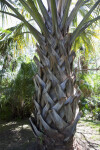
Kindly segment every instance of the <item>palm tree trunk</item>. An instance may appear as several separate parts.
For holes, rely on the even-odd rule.
[[[38,57],[34,57],[34,60],[38,67],[38,73],[34,78],[35,87],[36,91],[36,96],[34,101],[35,107],[34,118],[30,118],[30,122],[35,136],[41,137],[47,147],[47,150],[51,149],[56,150],[65,149],[72,150],[73,148],[73,137],[75,133],[77,123],[81,116],[81,112],[79,112],[78,103],[80,96],[80,92],[77,87],[75,81],[75,76],[72,70],[73,70],[73,63],[75,56],[75,52],[71,50],[71,33],[66,33],[65,35],[64,30],[63,30],[58,27],[58,20],[60,19],[56,11],[56,3],[54,3],[54,0],[51,0],[51,7],[52,23],[52,30],[49,25],[51,32],[54,32],[48,36],[42,44],[38,44],[37,47],[37,53],[39,57],[39,59],[36,58]],[[59,18],[57,21],[57,17]]]
[[[48,146],[46,143],[44,144],[46,148],[44,149],[49,150],[74,150],[73,141],[73,139],[72,139],[66,144],[67,143],[62,143],[59,141],[54,144],[53,143],[49,143]],[[50,141],[49,140],[49,142],[50,142]]]
[[[70,50],[70,46],[68,41],[64,46],[63,41],[59,40],[58,42],[56,39],[57,43],[54,47],[50,43],[46,43],[46,45],[37,46],[37,52],[39,56],[40,60],[40,61],[35,57],[34,56],[34,61],[35,61],[38,67],[38,73],[35,77],[34,80],[36,91],[36,96],[34,101],[35,107],[36,108],[34,113],[35,117],[34,118],[30,118],[31,125],[35,136],[41,136],[45,142],[45,145],[47,145],[47,150],[52,149],[64,150],[67,149],[69,150],[73,148],[73,137],[75,133],[77,123],[81,116],[81,114],[79,111],[78,105],[78,101],[80,97],[80,92],[77,88],[75,82],[75,76],[72,71],[73,65],[73,61],[75,57],[75,52]]]

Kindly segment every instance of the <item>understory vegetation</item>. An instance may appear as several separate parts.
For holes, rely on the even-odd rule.
[[[19,72],[18,70],[17,74],[13,75],[15,77],[11,78],[11,75],[9,76],[4,77],[2,76],[0,88],[0,119],[3,119],[8,120],[13,118],[17,118],[22,119],[24,117],[29,117],[31,114],[34,108],[33,100],[34,98],[34,94],[35,90],[33,80],[35,73],[36,75],[37,69],[37,68],[34,62],[27,62],[29,63],[22,62],[20,65]],[[8,70],[12,74],[14,73],[10,71],[12,70]]]
[[[100,120],[100,71],[96,72],[96,74],[92,73],[84,74],[80,74],[79,77],[79,81],[78,83],[80,88],[82,92],[82,93],[79,104],[80,106],[80,108],[83,112],[84,116],[88,114],[90,115],[89,117],[93,119],[97,119]]]

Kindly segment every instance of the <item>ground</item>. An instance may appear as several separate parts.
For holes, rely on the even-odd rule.
[[[89,150],[100,150],[100,121],[94,121],[94,122],[90,120],[83,120],[83,119],[78,123],[77,127],[77,131],[75,136],[84,142],[89,146]]]
[[[35,139],[30,126],[29,123],[28,119],[24,120],[16,121],[7,122],[3,121],[0,121],[0,150],[35,150],[37,145],[35,143]],[[77,127],[77,131],[75,135],[77,138],[83,142],[84,142],[88,145],[90,150],[100,150],[100,121],[98,122],[87,121],[82,119],[78,124]]]

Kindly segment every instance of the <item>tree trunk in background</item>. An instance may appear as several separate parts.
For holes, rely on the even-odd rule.
[[[80,49],[81,53],[82,53],[80,57],[80,61],[81,69],[83,74],[86,73],[88,73],[88,61],[86,59],[85,50],[82,46]]]
[[[82,73],[88,73],[88,62],[86,60],[85,56],[82,55],[80,59],[80,61]]]

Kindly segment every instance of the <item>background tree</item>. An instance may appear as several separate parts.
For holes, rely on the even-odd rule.
[[[88,21],[90,15],[93,11],[99,4],[100,0],[97,0],[93,6],[89,10],[84,17],[79,23],[75,30],[70,34],[70,25],[78,11],[80,7],[81,7],[90,0],[83,1],[85,0],[78,0],[75,6],[71,12],[68,11],[71,5],[71,0],[66,1],[58,0],[47,0],[48,8],[48,12],[46,9],[41,0],[36,1],[41,9],[41,14],[37,9],[35,4],[33,0],[29,0],[25,1],[23,0],[19,0],[21,3],[34,19],[39,27],[41,31],[40,32],[31,24],[25,18],[22,14],[20,14],[18,10],[6,0],[0,0],[5,4],[16,14],[9,14],[16,17],[21,20],[25,24],[36,39],[38,41],[37,46],[37,52],[40,58],[40,62],[36,57],[34,59],[38,67],[38,73],[34,80],[36,91],[36,97],[34,101],[36,109],[34,115],[35,115],[34,119],[30,118],[30,120],[33,130],[35,136],[42,136],[47,141],[46,145],[50,144],[50,146],[55,145],[55,149],[61,148],[62,149],[71,149],[73,146],[73,136],[75,132],[77,123],[81,116],[81,112],[79,112],[78,105],[78,101],[80,96],[80,92],[77,87],[75,83],[75,77],[73,73],[73,61],[75,57],[75,52],[71,50],[73,43],[78,36],[90,25],[95,21],[100,20],[100,15]]]

